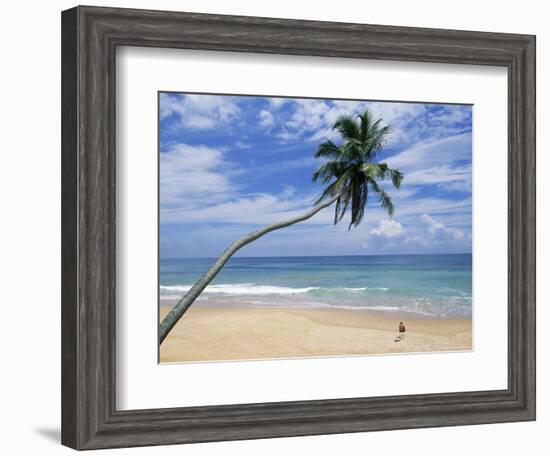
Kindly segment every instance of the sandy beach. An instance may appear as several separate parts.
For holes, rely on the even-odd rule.
[[[241,308],[202,307],[194,305],[181,319],[161,346],[160,362],[214,361],[277,358],[310,357],[451,351],[472,350],[472,323],[470,319],[423,319],[413,315],[334,309]],[[407,330],[405,337],[399,342],[394,341],[400,319],[406,324]],[[160,313],[161,320],[174,303],[167,304],[164,300]]]

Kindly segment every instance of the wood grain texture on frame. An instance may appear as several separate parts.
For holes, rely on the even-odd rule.
[[[78,7],[62,12],[62,443],[76,449],[89,449],[246,439],[534,420],[535,416],[535,36],[383,26],[92,7]],[[249,404],[124,411],[116,411],[115,276],[115,192],[115,50],[120,45],[391,60],[503,66],[508,69],[509,104],[508,167],[508,239],[509,245],[508,284],[508,386],[507,390]]]

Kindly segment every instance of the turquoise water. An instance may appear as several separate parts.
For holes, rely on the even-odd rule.
[[[436,255],[347,256],[327,257],[232,258],[197,300],[194,305],[240,307],[274,307],[367,309],[391,312],[410,312],[421,315],[445,318],[472,317],[472,259],[470,254],[444,254]],[[214,259],[160,259],[160,299],[178,300],[208,268]]]

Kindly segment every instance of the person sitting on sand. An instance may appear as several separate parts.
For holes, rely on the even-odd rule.
[[[406,328],[403,322],[401,321],[398,328],[399,333],[394,340],[396,342],[400,341],[404,338],[406,330]]]

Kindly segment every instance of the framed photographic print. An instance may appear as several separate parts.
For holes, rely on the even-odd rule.
[[[293,357],[455,351],[472,349],[471,163],[472,153],[472,105],[461,105],[159,92],[159,174],[160,362],[206,361]]]
[[[62,13],[62,443],[75,449],[90,449],[534,420],[535,416],[535,40],[534,36],[78,6]]]

